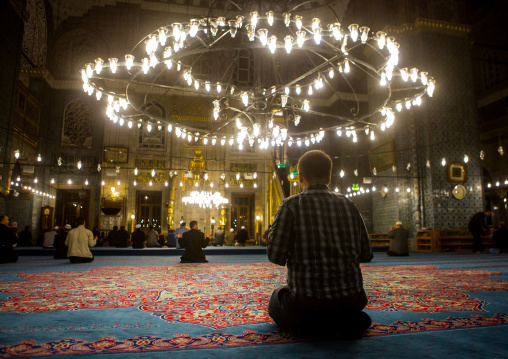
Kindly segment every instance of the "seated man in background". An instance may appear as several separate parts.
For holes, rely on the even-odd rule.
[[[206,238],[203,232],[199,231],[197,221],[190,221],[190,230],[183,233],[181,238],[178,241],[181,248],[186,249],[181,259],[181,263],[203,263],[207,262],[206,257],[203,252],[202,248],[206,248],[209,242],[209,232]]]
[[[493,246],[490,249],[490,253],[494,254],[498,254],[502,252],[508,252],[508,231],[505,226],[505,222],[499,222],[498,226],[494,231],[492,237],[493,242]]]
[[[136,230],[132,233],[131,238],[132,244],[132,248],[138,248],[136,249],[144,248],[145,246],[145,242],[146,238],[145,234],[141,229],[141,224],[136,224],[135,226]]]
[[[395,228],[391,228],[387,235],[387,237],[392,239],[389,250],[385,253],[390,256],[409,256],[408,249],[408,242],[409,232],[402,227],[402,222],[397,220]]]
[[[92,232],[85,227],[85,221],[83,217],[78,217],[76,220],[77,227],[69,231],[66,238],[65,243],[68,248],[67,256],[71,263],[86,263],[91,262],[95,259],[90,251],[89,247],[95,247],[97,238],[94,238]]]
[[[66,244],[66,240],[68,233],[72,228],[71,224],[66,224],[63,230],[56,234],[54,242],[55,251],[54,255],[54,259],[67,259],[68,248]]]
[[[116,247],[119,248],[124,248],[129,247],[130,241],[130,236],[129,232],[125,229],[125,226],[121,226],[119,230],[117,232],[115,237],[116,241]]]
[[[18,256],[14,249],[16,245],[17,239],[15,235],[9,226],[9,217],[3,214],[0,218],[0,263],[14,263],[18,260]]]
[[[158,241],[159,237],[159,236],[158,232],[153,229],[154,228],[152,224],[151,226],[150,224],[149,229],[145,235],[146,237],[147,247],[160,247],[160,245]]]
[[[364,290],[360,262],[370,262],[373,256],[369,237],[363,220],[355,204],[343,195],[330,190],[328,186],[331,180],[332,161],[328,155],[321,151],[309,151],[302,156],[298,163],[298,177],[301,192],[283,200],[275,216],[268,236],[267,253],[270,262],[287,267],[287,285],[276,289],[270,298],[268,310],[271,317],[281,329],[299,336],[312,336],[351,339],[359,339],[371,323],[371,319],[363,310],[368,301]]]
[[[214,234],[214,238],[212,244],[212,246],[223,246],[225,241],[225,232],[223,231],[221,226],[219,226],[217,230]]]

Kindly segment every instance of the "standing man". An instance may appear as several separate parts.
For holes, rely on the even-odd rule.
[[[281,329],[302,336],[317,335],[321,337],[339,337],[349,339],[359,339],[371,323],[371,318],[363,310],[367,303],[367,298],[364,290],[360,262],[369,262],[373,258],[369,236],[359,211],[351,201],[341,194],[335,193],[327,187],[331,180],[332,161],[326,153],[316,150],[305,153],[298,162],[299,182],[301,192],[283,200],[276,214],[270,231],[267,246],[267,254],[270,262],[287,267],[287,285],[274,290],[269,302],[269,314]]]
[[[225,236],[225,232],[223,231],[221,226],[219,226],[217,230],[214,234],[214,238],[212,244],[212,246],[223,246],[224,244]]]
[[[16,237],[12,231],[8,226],[9,222],[9,217],[3,214],[0,218],[0,263],[12,263],[17,262],[18,256],[14,250],[17,241]]]
[[[473,237],[473,242],[472,253],[479,253],[483,252],[484,248],[481,236],[485,233],[490,232],[487,223],[487,217],[491,216],[491,210],[486,210],[483,212],[479,212],[473,215],[468,224],[468,230],[472,233]]]
[[[237,235],[237,241],[239,246],[245,246],[246,241],[250,238],[249,237],[248,231],[247,231],[245,226],[242,226],[240,230],[238,230]]]
[[[180,238],[182,238],[183,233],[184,233],[190,230],[187,228],[186,227],[186,222],[182,222],[180,227],[179,228],[175,230],[176,240],[176,247],[177,249],[181,248],[179,242]]]
[[[89,248],[95,246],[97,238],[93,237],[92,231],[85,228],[85,221],[83,217],[78,217],[76,220],[77,227],[69,231],[69,232],[66,238],[65,243],[68,247],[67,257],[68,257],[71,263],[85,263],[92,262],[94,258]]]
[[[207,239],[203,232],[199,231],[197,221],[191,221],[190,224],[191,229],[183,233],[182,237],[178,240],[180,247],[186,249],[181,259],[181,263],[205,263],[209,261],[207,261],[202,248],[206,248],[209,242],[209,235],[207,232]]]
[[[408,242],[409,232],[402,227],[402,222],[397,220],[395,229],[392,227],[388,233],[387,237],[392,239],[389,250],[385,253],[390,256],[409,256],[408,249]]]

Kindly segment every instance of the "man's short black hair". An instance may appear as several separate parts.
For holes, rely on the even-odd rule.
[[[83,225],[85,223],[85,219],[83,217],[79,217],[77,218],[76,218],[75,222],[77,225],[78,226]]]
[[[115,231],[117,231],[118,230],[118,226],[114,226],[113,229]]]
[[[299,159],[297,167],[299,173],[303,175],[307,181],[311,183],[316,182],[328,183],[331,176],[332,165],[332,161],[330,157],[324,152],[320,150],[312,150],[307,152]]]
[[[198,222],[194,220],[190,222],[190,226],[191,230],[196,224],[197,226]]]
[[[186,226],[186,222],[182,222],[181,225],[181,227],[185,227]]]

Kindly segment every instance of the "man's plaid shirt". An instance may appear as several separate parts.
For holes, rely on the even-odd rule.
[[[267,254],[270,261],[288,268],[288,287],[293,294],[321,299],[336,299],[361,292],[363,287],[363,281],[359,263],[372,260],[372,251],[369,237],[363,220],[356,206],[343,195],[330,191],[326,184],[311,184],[300,193],[283,200],[275,216],[269,235],[267,246]]]

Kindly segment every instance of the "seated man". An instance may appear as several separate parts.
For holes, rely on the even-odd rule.
[[[71,224],[66,224],[63,231],[59,232],[55,237],[54,244],[55,251],[54,255],[54,259],[67,259],[68,248],[66,244],[65,244],[68,233],[72,228]]]
[[[190,230],[183,233],[181,238],[178,241],[181,248],[186,249],[181,259],[181,263],[203,263],[207,262],[206,257],[203,252],[202,248],[206,248],[209,242],[209,233],[206,239],[203,232],[199,231],[197,221],[190,221]]]
[[[267,253],[270,262],[287,267],[287,285],[276,289],[271,296],[268,309],[271,317],[280,328],[295,335],[355,339],[360,338],[371,323],[370,317],[362,311],[367,304],[367,298],[364,290],[360,262],[368,262],[373,258],[369,236],[361,215],[354,203],[343,195],[330,190],[328,186],[331,179],[332,161],[328,155],[321,151],[309,151],[302,156],[298,163],[299,183],[301,192],[283,200],[276,214],[268,236]]]
[[[490,253],[494,254],[498,254],[502,252],[508,252],[508,231],[505,226],[504,222],[499,222],[498,226],[494,231],[493,236],[492,234],[493,245],[490,249]]]
[[[154,228],[153,225],[150,225],[148,230],[145,235],[147,247],[160,247],[160,245],[158,241],[159,237],[159,236],[158,232],[153,229]]]
[[[385,253],[390,256],[409,256],[408,249],[408,242],[409,232],[402,227],[402,222],[397,220],[395,229],[391,228],[387,235],[387,237],[392,239],[389,250]]]
[[[92,262],[94,258],[89,248],[95,246],[97,238],[94,238],[92,232],[85,227],[85,221],[83,217],[78,217],[76,220],[77,227],[69,231],[66,238],[65,243],[68,248],[67,256],[71,263],[85,263]]]
[[[145,234],[141,229],[141,224],[136,224],[135,226],[135,230],[136,231],[132,232],[131,238],[132,242],[132,248],[140,249],[145,247],[145,243],[146,239]]]
[[[9,226],[9,217],[3,214],[0,218],[0,263],[14,263],[18,261],[18,256],[13,248],[16,246],[17,239],[13,232]]]
[[[115,239],[116,241],[116,247],[119,248],[125,248],[129,246],[130,242],[130,236],[129,232],[125,229],[125,226],[121,226],[119,230],[116,233]]]

